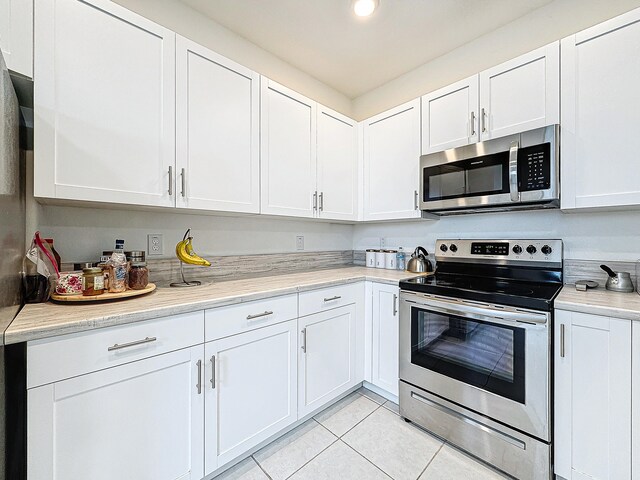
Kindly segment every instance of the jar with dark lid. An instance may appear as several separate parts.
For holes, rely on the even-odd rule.
[[[146,260],[146,252],[142,250],[137,251],[135,250],[133,251],[128,251],[124,252],[126,257],[127,261],[134,262],[145,262]]]
[[[129,272],[129,288],[135,290],[140,290],[146,288],[149,282],[148,280],[149,276],[148,273],[147,263],[142,261],[143,262],[132,262]]]
[[[82,287],[82,296],[89,296],[100,295],[104,293],[104,277],[102,269],[97,267],[83,268]]]

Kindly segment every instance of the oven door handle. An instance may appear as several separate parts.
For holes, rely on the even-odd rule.
[[[518,156],[519,142],[514,140],[511,144],[509,152],[509,181],[510,197],[512,202],[520,202],[520,193],[518,189]]]
[[[467,305],[456,305],[452,309],[447,305],[442,305],[443,301],[437,300],[426,303],[404,300],[409,303],[412,303],[429,311],[473,319],[489,321],[515,326],[522,327],[522,324],[531,324],[538,325],[547,323],[547,315],[525,312],[513,312],[506,310],[498,310],[487,307],[479,307]]]

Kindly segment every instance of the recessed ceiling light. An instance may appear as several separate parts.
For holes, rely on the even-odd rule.
[[[354,13],[358,16],[363,17],[370,16],[374,11],[379,4],[379,0],[353,0],[353,7]]]

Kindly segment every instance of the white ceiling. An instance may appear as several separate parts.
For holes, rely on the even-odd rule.
[[[180,0],[234,32],[351,98],[355,98],[425,63],[552,1],[550,0],[381,0],[380,5],[371,17],[362,19],[352,13],[350,0]]]

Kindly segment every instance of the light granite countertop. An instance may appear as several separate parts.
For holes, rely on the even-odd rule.
[[[613,292],[600,287],[583,292],[576,291],[575,285],[565,285],[554,301],[554,307],[558,309],[613,317],[634,320],[640,320],[640,296],[637,292],[625,293]]]
[[[26,305],[4,333],[5,344],[11,344],[129,323],[161,317],[250,301],[331,286],[352,283],[365,280],[397,285],[400,280],[416,276],[415,273],[354,266],[350,267],[219,282],[186,289],[166,288],[159,288],[153,293],[137,298],[113,302],[105,302],[93,304],[63,304],[47,303]]]

